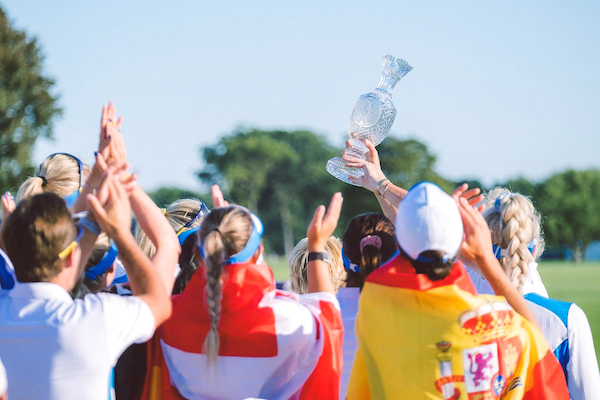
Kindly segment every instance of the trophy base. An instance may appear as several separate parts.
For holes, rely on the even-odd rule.
[[[355,186],[360,187],[362,186],[349,180],[349,176],[358,178],[364,175],[364,170],[357,168],[350,168],[345,166],[345,161],[340,157],[329,159],[326,165],[326,168],[329,173],[336,178],[346,183]]]

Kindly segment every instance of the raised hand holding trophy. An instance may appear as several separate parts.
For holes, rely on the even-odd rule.
[[[396,116],[396,110],[392,101],[392,92],[397,82],[405,75],[413,69],[405,60],[397,59],[390,55],[384,55],[383,60],[383,70],[378,87],[372,92],[360,96],[352,112],[348,128],[351,148],[346,150],[345,154],[366,160],[367,147],[363,143],[366,138],[376,146],[382,142],[389,132]],[[342,181],[355,186],[359,186],[348,179],[349,175],[357,178],[365,174],[362,169],[346,167],[341,157],[337,157],[328,160],[326,168],[329,173]]]

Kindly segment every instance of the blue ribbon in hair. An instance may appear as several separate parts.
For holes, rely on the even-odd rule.
[[[497,259],[501,259],[506,256],[506,249],[504,249],[494,244],[492,247],[494,255]],[[527,248],[532,255],[535,249],[535,239],[531,239],[533,240],[527,245]]]
[[[118,252],[116,245],[112,242],[110,247],[108,251],[103,256],[99,263],[89,269],[85,273],[85,278],[88,279],[94,280],[108,270],[112,266],[116,259]]]
[[[247,209],[244,209],[251,217],[253,227],[251,235],[243,249],[239,252],[222,261],[224,265],[247,262],[251,258],[259,247],[264,230],[264,226],[258,217]],[[201,243],[198,241],[198,248],[202,258],[205,258],[205,254]]]
[[[351,271],[357,273],[359,273],[360,269],[360,266],[356,264],[351,262],[349,258],[347,256],[343,248],[342,249],[342,258],[343,264],[346,270]],[[397,256],[399,254],[399,250],[397,249],[390,257],[381,263],[381,265],[385,264],[386,263],[390,260]]]

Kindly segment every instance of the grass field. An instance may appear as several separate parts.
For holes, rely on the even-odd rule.
[[[578,264],[562,261],[542,261],[538,269],[550,296],[555,299],[577,303],[587,315],[593,333],[597,358],[600,359],[600,262],[591,262]],[[268,257],[267,262],[273,270],[277,281],[284,281],[288,279],[287,261],[282,257]]]

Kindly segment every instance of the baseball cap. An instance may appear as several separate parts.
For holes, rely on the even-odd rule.
[[[458,253],[463,237],[463,226],[461,217],[455,200],[436,185],[430,182],[421,182],[411,188],[398,207],[395,229],[396,235],[400,247],[412,260],[418,260],[421,253],[431,250],[441,252],[444,258],[453,259]]]

